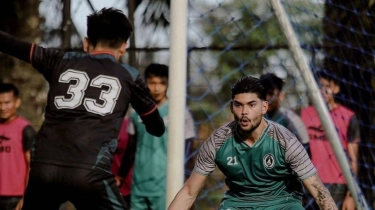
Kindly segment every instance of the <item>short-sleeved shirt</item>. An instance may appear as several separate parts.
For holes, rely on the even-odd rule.
[[[323,183],[328,184],[344,184],[346,183],[335,155],[326,136],[318,115],[315,108],[313,106],[309,106],[301,111],[301,117],[308,131],[310,139],[310,147],[313,165],[318,169],[318,173]],[[358,143],[360,140],[360,135],[358,122],[355,113],[340,104],[338,107],[330,111],[330,115],[345,152],[348,148],[348,143]]]
[[[226,195],[226,200],[228,197],[239,198],[246,202],[265,202],[279,198],[286,198],[301,195],[302,191],[302,187],[301,180],[304,180],[316,174],[316,170],[312,164],[305,149],[295,136],[288,130],[284,127],[271,121],[267,121],[268,125],[260,137],[251,148],[236,133],[236,122],[232,122],[216,130],[201,147],[199,151],[194,171],[202,175],[209,175],[217,166],[226,177],[226,183],[229,189]]]
[[[275,114],[270,117],[266,115],[265,117],[268,119],[278,123],[282,125],[292,132],[302,144],[307,144],[309,141],[309,137],[306,128],[303,123],[301,118],[294,112],[291,110],[280,107]]]
[[[31,50],[30,61],[34,68],[44,75],[49,84],[49,89],[45,114],[45,120],[37,136],[33,160],[35,162],[90,169],[98,169],[110,173],[112,156],[116,148],[119,131],[129,104],[141,115],[146,115],[157,108],[143,79],[137,70],[126,64],[119,64],[113,55],[105,51],[98,52],[94,54],[78,53],[65,53],[56,50],[43,48],[34,44]]]
[[[167,101],[158,108],[160,114],[164,121],[166,128],[166,132],[160,137],[156,137],[148,134],[138,114],[133,112],[131,116],[131,121],[128,127],[128,133],[131,135],[135,135],[136,141],[136,146],[135,159],[131,192],[133,195],[144,196],[158,196],[165,195],[166,191],[167,156],[168,134],[168,111],[169,105]],[[185,113],[185,140],[190,139],[195,137],[194,124],[193,119],[189,111],[186,108]]]
[[[17,117],[10,122],[6,123],[0,123],[0,196],[23,196],[25,190],[26,184],[27,171],[28,167],[25,157],[25,152],[29,151],[33,142],[35,139],[35,132],[28,121],[21,117]]]

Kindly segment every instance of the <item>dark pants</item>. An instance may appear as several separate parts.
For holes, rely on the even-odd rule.
[[[88,209],[93,210],[127,210],[128,208],[117,186],[113,175],[110,173],[92,170],[52,165],[48,164],[34,163],[30,171],[29,181],[24,198],[23,210],[58,210],[61,204],[69,200],[78,210],[84,210]]]
[[[16,207],[19,201],[21,200],[22,196],[0,196],[0,210],[14,210]]]

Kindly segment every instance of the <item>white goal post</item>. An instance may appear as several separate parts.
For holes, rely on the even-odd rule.
[[[187,22],[188,0],[180,0],[176,1],[171,1],[170,30],[169,73],[169,95],[168,144],[167,173],[166,207],[170,204],[177,193],[183,185],[184,177],[184,155],[185,139],[184,135],[185,121],[186,93],[187,65]]]

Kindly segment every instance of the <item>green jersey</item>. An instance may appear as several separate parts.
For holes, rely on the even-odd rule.
[[[269,206],[271,202],[277,201],[281,204],[298,200],[302,194],[302,186],[301,181],[316,174],[316,169],[312,164],[304,148],[294,135],[284,127],[271,121],[267,121],[268,125],[261,136],[252,147],[248,146],[236,133],[236,123],[232,122],[216,130],[200,149],[194,171],[203,175],[208,175],[214,170],[216,166],[221,170],[226,177],[226,184],[229,189],[224,198],[223,202],[231,203],[232,207],[225,204],[226,207],[241,208],[260,206]]]
[[[136,141],[136,146],[135,159],[132,183],[131,192],[133,195],[144,196],[156,196],[165,195],[166,191],[167,154],[168,124],[168,102],[166,102],[159,107],[158,108],[159,112],[164,121],[166,128],[165,133],[160,137],[153,136],[147,132],[143,123],[139,115],[135,111],[131,115],[131,121],[128,127],[128,133],[131,135],[135,135]],[[192,117],[189,111],[185,109],[185,139],[195,138],[194,126]]]

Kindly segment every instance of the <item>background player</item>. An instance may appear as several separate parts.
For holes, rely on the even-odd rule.
[[[146,127],[147,131],[156,136],[161,136],[165,130],[163,121],[143,79],[135,69],[125,64],[119,64],[118,60],[125,52],[127,41],[132,31],[132,27],[126,16],[119,10],[108,8],[89,15],[87,19],[87,36],[84,40],[84,50],[89,53],[66,53],[17,40],[5,33],[0,32],[0,51],[31,63],[45,78],[49,84],[45,120],[37,136],[35,147],[35,151],[32,155],[32,167],[29,180],[24,199],[23,210],[49,210],[58,209],[59,205],[68,200],[72,202],[77,209],[128,209],[120,193],[111,170],[112,155],[116,148],[119,131],[129,104],[139,113]]]
[[[234,116],[234,121],[216,130],[206,142],[201,146],[193,173],[184,186],[178,193],[170,205],[169,210],[183,210],[191,208],[198,194],[205,184],[207,177],[217,166],[226,177],[226,184],[229,189],[222,200],[219,209],[230,210],[246,208],[267,209],[303,209],[301,202],[302,187],[299,181],[300,179],[322,209],[338,209],[328,191],[321,182],[304,148],[291,132],[278,124],[266,120],[262,117],[267,112],[268,105],[264,88],[255,77],[245,77],[236,82],[232,89],[232,95],[231,110]]]
[[[308,131],[310,139],[310,144],[312,160],[313,164],[317,167],[319,176],[321,177],[322,181],[330,192],[338,207],[347,210],[355,210],[355,202],[347,188],[346,183],[339,165],[322,126],[316,110],[313,106],[309,106],[301,111],[301,117]],[[357,162],[358,158],[358,144],[360,140],[359,124],[354,112],[335,101],[335,96],[340,92],[340,85],[334,78],[322,71],[316,73],[321,90],[321,93],[326,103],[330,113],[331,118],[335,126],[344,149],[348,155],[351,167],[355,175],[357,174],[358,170]]]
[[[17,115],[17,109],[21,106],[21,101],[19,97],[19,90],[12,84],[4,83],[0,83],[0,210],[17,210],[21,209],[23,202],[22,198],[24,194],[28,178],[30,163],[30,149],[35,137],[35,131],[27,120]]]
[[[284,81],[272,73],[268,73],[263,75],[259,78],[261,83],[264,87],[267,94],[268,108],[267,112],[265,116],[268,119],[278,123],[282,125],[292,132],[303,145],[309,154],[308,142],[309,144],[309,137],[306,129],[300,117],[293,111],[282,107],[281,104],[284,98],[284,94],[283,89]]]
[[[135,151],[135,159],[132,183],[131,192],[131,208],[139,210],[166,210],[166,187],[167,165],[167,146],[168,130],[160,137],[156,137],[149,135],[146,131],[141,118],[136,112],[131,113],[131,120],[128,127],[128,131],[133,147],[129,147],[125,153],[125,157],[123,163],[125,168],[129,168],[130,159],[134,156],[133,152]],[[168,99],[167,95],[168,81],[168,73],[169,69],[167,65],[152,63],[145,70],[145,76],[146,82],[162,116],[166,125],[168,122]],[[185,142],[187,143],[195,137],[193,118],[187,108],[185,111]]]

